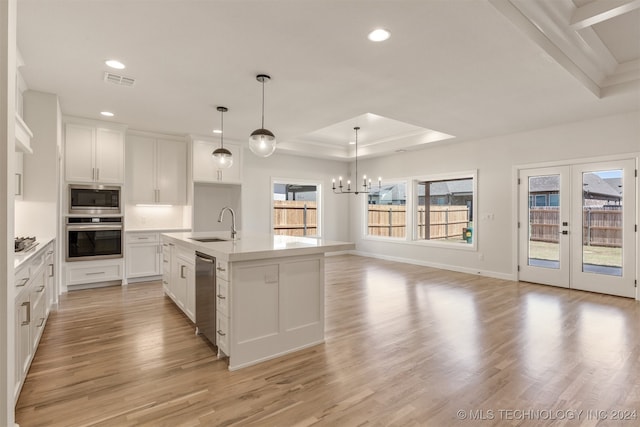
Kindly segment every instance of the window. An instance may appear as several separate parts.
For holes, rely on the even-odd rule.
[[[367,196],[367,236],[402,238],[406,238],[406,226],[407,222],[406,207],[406,193],[407,187],[406,182],[392,182],[390,183],[385,183],[379,188],[372,188],[371,192]]]
[[[419,241],[433,241],[467,245],[475,243],[474,223],[475,189],[475,172],[450,179],[427,179],[415,181],[415,213],[414,240]]]
[[[320,184],[287,180],[274,180],[272,187],[273,191],[272,204],[272,229],[274,235],[306,236],[315,237],[320,236],[320,209]]]

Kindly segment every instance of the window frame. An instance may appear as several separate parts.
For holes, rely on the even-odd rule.
[[[312,185],[316,186],[316,208],[317,224],[316,229],[317,231],[315,235],[299,236],[297,237],[314,238],[323,238],[324,227],[323,196],[324,198],[323,185],[321,181],[302,179],[272,177],[270,185],[270,218],[269,227],[271,236],[276,236],[274,228],[274,184],[283,184]]]
[[[407,233],[410,238],[410,243],[421,246],[437,247],[473,251],[477,251],[478,245],[478,217],[477,213],[478,197],[478,176],[477,169],[475,170],[438,174],[423,175],[412,178],[411,193],[412,204],[411,227],[412,233]],[[417,227],[418,221],[418,185],[425,182],[467,179],[471,178],[473,191],[472,200],[473,236],[471,245],[461,242],[453,242],[437,240],[429,240],[419,239]]]
[[[368,194],[364,194],[361,205],[363,207],[362,212],[362,239],[367,240],[387,242],[397,242],[395,243],[407,242],[410,235],[410,222],[409,207],[411,203],[411,193],[410,182],[412,181],[408,178],[400,178],[396,179],[383,180],[383,185],[396,184],[405,184],[405,193],[406,197],[405,202],[405,237],[375,236],[369,234],[368,211],[369,204],[368,199]]]

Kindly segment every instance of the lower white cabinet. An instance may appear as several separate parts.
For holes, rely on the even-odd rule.
[[[126,276],[129,282],[144,280],[148,280],[162,275],[162,247],[158,232],[127,232],[125,254],[126,252]]]
[[[162,263],[163,275],[162,273],[164,291],[185,314],[195,324],[195,251],[184,247],[178,246],[167,242],[163,242],[162,247],[163,258]]]
[[[55,271],[49,265],[53,266],[54,250],[54,242],[50,242],[42,248],[29,260],[19,267],[15,276],[15,344],[14,348],[15,366],[14,401],[17,402],[19,394],[43,333],[55,291],[53,287]]]
[[[66,264],[67,282],[68,289],[76,289],[106,282],[122,281],[123,275],[123,264],[122,259],[116,259],[112,260],[87,261],[77,262],[70,262]]]

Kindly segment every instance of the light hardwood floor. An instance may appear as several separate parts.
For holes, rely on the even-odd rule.
[[[328,257],[326,264],[326,343],[236,372],[228,372],[225,361],[216,359],[213,349],[194,333],[194,327],[162,292],[160,282],[72,292],[62,297],[59,310],[51,315],[16,408],[16,418],[21,426],[220,426],[243,425],[274,426],[326,426],[582,425],[640,426],[640,304],[633,300],[558,288],[500,280],[354,256]],[[616,414],[630,419],[622,422],[613,420]]]

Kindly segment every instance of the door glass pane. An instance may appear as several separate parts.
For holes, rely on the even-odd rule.
[[[606,170],[608,171],[588,172],[582,174],[583,200],[583,211],[582,268],[583,272],[616,276],[622,276],[622,226],[623,222],[622,177],[622,170]]]
[[[528,265],[538,267],[560,269],[560,247],[559,243],[560,221],[559,195],[560,187],[560,175],[530,176],[528,181],[529,203],[529,217]]]

